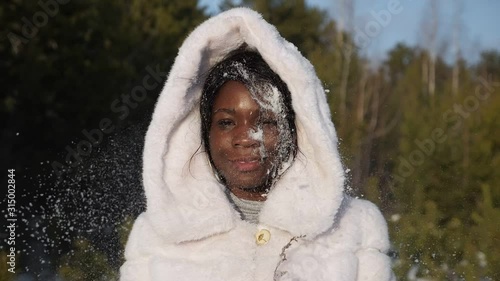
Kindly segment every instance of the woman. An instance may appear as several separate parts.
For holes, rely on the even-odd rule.
[[[344,174],[337,148],[337,139],[323,89],[311,65],[294,46],[280,37],[275,28],[263,20],[259,14],[243,7],[219,14],[199,26],[186,40],[180,50],[158,102],[146,137],[143,178],[148,209],[136,219],[126,247],[126,261],[121,270],[121,280],[340,280],[394,280],[386,253],[389,245],[385,221],[376,207],[366,201],[350,198],[344,194]]]

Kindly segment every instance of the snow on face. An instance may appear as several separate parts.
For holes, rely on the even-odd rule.
[[[247,86],[253,98],[259,105],[260,109],[260,117],[261,121],[258,124],[257,128],[249,133],[254,139],[260,140],[260,149],[261,157],[266,157],[267,153],[264,146],[262,144],[263,132],[263,126],[271,125],[277,127],[279,138],[278,142],[276,162],[272,171],[270,171],[274,177],[281,173],[284,169],[288,168],[289,164],[286,164],[292,160],[291,155],[288,155],[289,149],[293,144],[292,132],[288,122],[282,93],[278,89],[277,87],[266,81],[254,81],[256,82]]]
[[[289,109],[285,104],[285,100],[283,94],[275,83],[280,83],[273,80],[272,76],[268,72],[264,74],[258,72],[253,63],[244,59],[239,61],[233,61],[228,64],[221,73],[221,80],[228,81],[238,81],[244,84],[253,99],[259,106],[259,120],[253,128],[249,129],[248,134],[251,138],[259,141],[259,154],[262,159],[269,157],[275,159],[268,173],[272,179],[276,179],[285,170],[290,166],[293,160],[293,153],[291,153],[295,145],[293,133],[294,129],[289,122]],[[272,152],[267,150],[264,144],[267,140],[265,131],[272,127],[276,131],[278,136],[276,147]]]
[[[217,171],[222,177],[229,188],[236,190],[246,190],[250,189],[261,192],[265,192],[271,179],[269,172],[276,164],[276,151],[278,140],[278,132],[275,126],[265,125],[260,126],[260,107],[244,84],[236,81],[227,81],[220,89],[214,101],[212,109],[212,117],[209,135],[209,148],[211,159]]]
[[[263,146],[264,140],[264,132],[262,128],[262,126],[258,126],[258,127],[254,129],[250,129],[248,133],[249,137],[259,142],[260,143],[259,148],[259,152],[261,159],[263,159],[267,157],[267,152],[264,145]]]

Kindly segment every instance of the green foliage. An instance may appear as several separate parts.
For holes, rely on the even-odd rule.
[[[112,0],[106,1],[72,1],[66,4],[60,4],[52,16],[45,13],[47,21],[39,27],[35,26],[35,15],[44,9],[37,2],[10,0],[3,4],[0,19],[2,23],[2,38],[18,38],[0,41],[1,70],[0,82],[4,87],[0,102],[0,116],[7,121],[7,131],[13,134],[22,127],[25,138],[16,143],[17,158],[26,155],[36,163],[54,157],[50,151],[64,151],[64,147],[76,138],[81,138],[81,129],[98,128],[100,119],[110,118],[118,129],[136,123],[143,113],[151,109],[161,88],[159,86],[148,92],[145,100],[131,108],[131,113],[124,117],[113,108],[113,102],[123,100],[122,95],[130,95],[133,88],[142,82],[142,78],[147,74],[146,67],[158,68],[167,73],[180,45],[188,32],[206,18],[202,11],[197,7],[197,0],[155,1],[151,2],[139,0],[125,1]],[[24,142],[37,138],[37,143]]]
[[[87,280],[91,281],[102,280],[118,280],[119,272],[111,263],[103,252],[98,249],[88,240],[83,238],[80,238],[74,241],[73,249],[62,258],[58,269],[58,273],[63,279],[68,280],[83,281]],[[117,227],[120,244],[120,248],[119,252],[123,253],[129,235],[133,225],[134,219],[133,217],[128,217]],[[120,265],[125,261],[122,253],[119,265]]]
[[[17,268],[15,273],[12,273],[8,271],[10,267],[8,263],[9,262],[9,258],[7,256],[8,252],[4,250],[0,251],[0,281],[14,281],[17,274]],[[17,256],[16,254],[16,262],[18,265],[19,258],[18,254]]]
[[[118,273],[109,266],[106,256],[96,249],[93,246],[90,242],[84,239],[79,239],[74,242],[74,249],[64,257],[63,257],[60,265],[58,271],[59,276],[66,280],[83,281],[114,280],[118,280]]]
[[[261,0],[251,1],[247,0],[240,3],[244,6],[250,7],[258,11],[268,21],[276,27],[283,37],[297,46],[300,51],[307,56],[314,51],[318,49],[326,49],[328,45],[323,42],[329,40],[327,33],[327,25],[333,23],[327,16],[326,12],[314,7],[308,7],[304,0],[282,1],[284,0],[268,1]],[[222,9],[226,9],[237,6],[235,1],[223,1]]]
[[[131,229],[132,231],[133,224],[135,219],[133,217],[129,217],[125,219],[125,220],[120,226],[118,231],[119,233],[120,240],[120,244],[125,248],[126,243],[128,239]]]
[[[396,207],[392,211],[398,219],[391,222],[392,237],[399,256],[396,269],[403,281],[412,268],[416,276],[433,280],[471,280],[487,277],[495,281],[500,275],[499,251],[498,240],[500,212],[500,192],[498,188],[498,164],[500,143],[498,133],[500,126],[498,115],[500,108],[498,81],[476,73],[474,69],[485,69],[481,67],[462,68],[459,95],[453,96],[447,85],[452,77],[446,78],[447,71],[451,73],[450,67],[444,66],[437,72],[445,77],[437,82],[435,96],[430,96],[418,85],[422,80],[422,68],[426,53],[416,52],[414,64],[398,72],[403,74],[396,82],[396,88],[401,88],[406,100],[402,103],[404,114],[401,121],[398,153],[401,157],[395,163],[393,187]],[[432,138],[434,130],[441,130],[441,141]],[[397,70],[397,51],[389,60]],[[481,61],[478,65],[488,65],[487,69],[496,69],[490,62]],[[402,170],[404,160],[408,168]]]
[[[109,118],[115,127],[116,134],[128,126],[140,124],[151,111],[163,84],[160,80],[155,88],[148,91],[146,98],[133,107],[129,105],[130,113],[124,118],[113,109],[113,103],[118,101],[123,105],[123,95],[130,95],[135,86],[143,84],[143,77],[149,74],[147,67],[160,70],[164,80],[182,42],[190,31],[207,17],[202,9],[197,7],[197,0],[145,1],[141,0],[71,1],[65,4],[58,4],[49,15],[38,3],[65,1],[31,1],[5,0],[0,7],[0,20],[2,24],[0,46],[0,81],[2,88],[0,99],[0,117],[2,121],[2,163],[20,171],[18,192],[21,196],[19,206],[32,205],[34,210],[45,203],[44,215],[49,218],[55,210],[48,199],[55,194],[62,194],[52,186],[57,179],[49,175],[51,171],[40,165],[54,161],[64,162],[68,146],[75,148],[75,140],[86,139],[82,132],[98,128],[102,119]],[[108,258],[90,241],[74,241],[74,255],[65,255],[60,272],[68,280],[96,280],[116,277],[116,257]],[[67,245],[73,242],[58,236],[61,230],[57,224],[58,231],[50,231],[45,234],[53,241],[62,241],[56,245],[65,245],[55,249],[55,245],[46,245],[51,262],[59,264],[60,256],[66,252]],[[42,23],[36,24],[35,15],[44,15],[47,20]],[[23,252],[33,253],[30,245],[24,244]],[[93,189],[88,186],[81,186],[81,191]],[[34,235],[20,231],[19,236]],[[21,241],[32,240],[20,236]],[[67,188],[61,184],[56,188]],[[103,136],[103,143],[109,140]]]

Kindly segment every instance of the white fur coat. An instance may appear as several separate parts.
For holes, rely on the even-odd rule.
[[[244,8],[237,8],[220,14],[208,20],[193,31],[181,47],[159,99],[147,133],[144,154],[143,182],[147,199],[147,210],[137,218],[127,244],[125,254],[126,261],[120,269],[121,281],[156,280],[223,281],[320,280],[336,280],[341,281],[362,280],[385,281],[393,278],[387,251],[389,244],[386,224],[378,209],[369,202],[350,198],[344,195],[344,174],[337,148],[337,137],[330,116],[324,90],[312,66],[291,43],[284,40],[273,26],[264,21],[258,13]],[[300,153],[294,163],[271,191],[261,211],[258,226],[242,221],[224,194],[224,187],[217,182],[204,154],[196,152],[200,145],[200,122],[198,107],[204,77],[211,66],[244,42],[258,51],[274,71],[286,82],[292,95],[292,101],[295,112]],[[272,236],[265,245],[256,245],[255,234],[262,229],[267,229]]]

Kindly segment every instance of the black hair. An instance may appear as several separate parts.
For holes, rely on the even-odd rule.
[[[209,138],[212,119],[212,111],[215,99],[221,87],[228,81],[236,81],[245,85],[253,97],[261,107],[269,107],[276,104],[271,104],[269,98],[277,89],[278,95],[279,117],[278,126],[281,131],[278,143],[278,162],[274,170],[270,175],[270,181],[266,185],[270,186],[284,173],[289,166],[284,167],[285,162],[291,163],[294,161],[298,151],[297,140],[297,133],[295,123],[295,113],[292,106],[292,101],[291,94],[285,82],[274,72],[257,51],[248,50],[244,44],[241,47],[230,53],[226,57],[209,69],[208,74],[203,87],[200,105],[201,127],[201,134],[202,146],[207,154],[211,165],[215,169],[210,153]],[[221,177],[216,170],[215,170],[216,176]],[[222,182],[226,181],[220,177]]]

